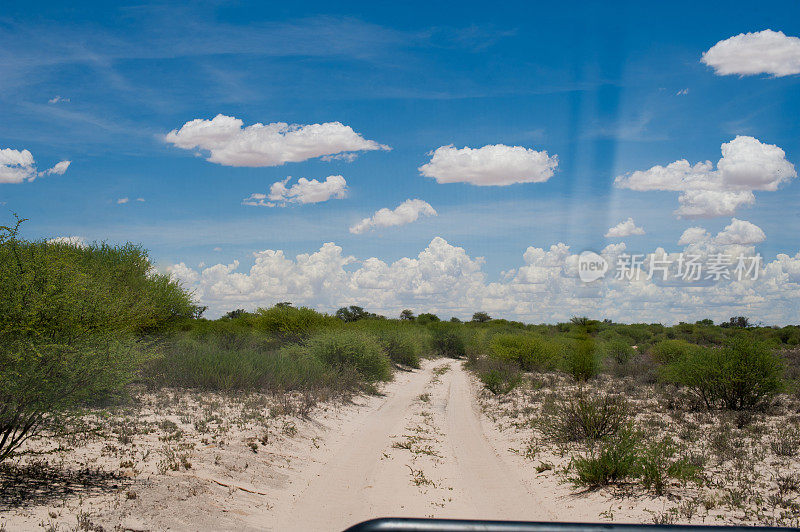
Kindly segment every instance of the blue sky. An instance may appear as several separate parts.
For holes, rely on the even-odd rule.
[[[486,284],[500,279],[500,272],[519,267],[527,247],[547,248],[562,241],[575,253],[621,241],[604,237],[609,228],[631,216],[647,233],[623,238],[629,252],[647,253],[660,246],[675,252],[684,229],[701,225],[714,235],[738,217],[761,227],[767,238],[754,246],[768,260],[800,252],[800,187],[793,178],[774,191],[755,190],[756,202],[729,215],[699,219],[677,219],[678,191],[632,191],[614,185],[617,176],[686,158],[691,163],[720,159],[720,147],[740,134],[783,149],[788,162],[800,164],[800,75],[720,75],[699,59],[716,43],[742,33],[770,30],[800,36],[800,3],[787,1],[717,5],[694,2],[600,4],[595,2],[513,3],[375,3],[355,2],[158,4],[6,2],[0,18],[0,149],[30,150],[40,172],[63,160],[72,161],[66,172],[21,183],[0,183],[3,220],[13,211],[31,220],[24,225],[27,238],[79,236],[86,240],[141,241],[162,269],[180,262],[192,268],[238,260],[245,271],[253,262],[252,252],[283,249],[287,257],[318,251],[324,242],[334,242],[359,261],[373,256],[387,263],[418,255],[436,236],[464,250],[469,257],[482,257]],[[362,151],[354,161],[312,159],[275,166],[247,167],[216,164],[165,141],[164,135],[194,119],[213,119],[219,113],[253,123],[314,124],[339,121],[367,139],[392,147],[391,151]],[[550,179],[504,186],[440,183],[417,170],[431,159],[430,151],[451,144],[458,148],[501,144],[557,154],[558,166]],[[283,207],[243,206],[242,200],[288,177],[324,180],[328,175],[341,175],[347,180],[347,198]],[[354,235],[347,228],[381,208],[394,208],[411,197],[425,200],[439,215]],[[268,304],[268,298],[241,304]],[[237,306],[233,295],[224,304]]]

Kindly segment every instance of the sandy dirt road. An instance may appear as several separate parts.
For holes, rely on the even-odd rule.
[[[507,449],[496,449],[488,422],[482,419],[478,411],[470,378],[459,362],[441,360],[427,363],[421,370],[400,374],[386,390],[386,395],[334,430],[327,447],[293,484],[286,500],[275,505],[275,530],[320,531],[342,530],[365,519],[382,516],[448,517],[459,518],[549,520],[557,519],[552,510],[553,506],[538,498],[520,475]]]

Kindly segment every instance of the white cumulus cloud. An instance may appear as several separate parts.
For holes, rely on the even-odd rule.
[[[644,235],[645,233],[643,228],[637,226],[631,216],[628,219],[610,228],[604,236],[607,238],[622,238],[634,235]]]
[[[684,231],[678,242],[678,245],[689,245],[710,240],[710,236],[707,230],[701,227],[690,227]]]
[[[38,177],[54,174],[63,175],[70,165],[70,161],[66,160],[58,163],[49,169],[38,172],[34,158],[30,151],[25,149],[19,150],[8,148],[0,149],[0,183],[11,183],[16,184],[34,180]]]
[[[244,167],[257,167],[278,166],[288,162],[299,162],[314,158],[341,154],[346,160],[352,152],[390,149],[389,147],[364,138],[350,127],[337,122],[304,125],[290,124],[280,122],[267,124],[257,123],[244,127],[243,120],[220,114],[212,119],[196,119],[185,123],[180,129],[171,131],[164,137],[167,142],[184,149],[197,149],[207,154],[208,161],[227,166]]]
[[[763,242],[767,237],[762,229],[750,222],[733,218],[731,223],[718,233],[714,240],[716,244],[727,245],[750,245]]]
[[[726,216],[734,214],[738,208],[756,202],[752,191],[775,191],[781,185],[798,176],[794,165],[787,160],[784,152],[779,146],[763,143],[754,137],[738,136],[734,139],[721,145],[722,156],[715,167],[711,161],[699,162],[693,165],[685,160],[676,161],[665,166],[656,165],[647,170],[638,171],[616,177],[615,182],[616,186],[638,191],[649,191],[658,190],[683,192],[679,197],[680,207],[674,212],[680,218],[696,218]]]
[[[375,212],[373,216],[363,219],[358,223],[349,228],[350,232],[354,234],[360,234],[378,228],[405,225],[414,222],[422,216],[436,216],[437,212],[431,205],[424,201],[419,199],[410,199],[405,201],[393,210],[387,208],[383,208]]]
[[[763,31],[736,35],[717,43],[707,51],[703,53],[701,61],[714,69],[716,74],[721,75],[739,74],[743,76],[747,75],[768,74],[778,77],[786,76],[800,73],[800,38],[786,35],[782,32],[768,29]]]
[[[465,183],[481,186],[502,186],[520,183],[546,182],[553,175],[558,163],[557,155],[549,156],[546,151],[538,151],[520,146],[510,146],[498,144],[474,148],[466,147],[458,149],[451,145],[439,147],[432,154],[431,160],[418,168],[422,175],[433,178],[439,183]]]
[[[255,193],[242,201],[244,205],[275,207],[284,207],[290,203],[306,204],[323,202],[332,199],[344,199],[347,194],[347,186],[345,178],[340,175],[328,176],[323,182],[313,179],[300,178],[295,184],[289,187],[286,186],[291,177],[287,177],[285,180],[273,183],[268,194]]]
[[[761,228],[748,221],[732,218],[731,223],[716,235],[712,238],[710,234],[705,228],[699,227],[691,227],[685,230],[678,242],[678,245],[692,246],[696,249],[711,245],[722,246],[749,246],[763,242],[767,237]]]
[[[750,191],[733,192],[706,190],[688,190],[678,197],[680,207],[673,212],[680,218],[705,218],[731,216],[741,207],[755,204],[755,195]]]
[[[43,172],[43,174],[50,175],[64,175],[72,162],[68,160],[64,160],[59,162],[49,169]]]
[[[325,243],[318,251],[287,257],[282,250],[266,250],[254,253],[254,265],[245,270],[238,261],[195,268],[180,263],[168,268],[176,278],[181,279],[212,312],[218,315],[234,308],[268,306],[284,300],[330,312],[343,305],[358,304],[374,312],[395,317],[404,307],[433,312],[444,318],[451,316],[468,317],[479,308],[491,315],[537,323],[568,320],[574,314],[619,321],[672,323],[708,318],[723,322],[733,315],[745,315],[766,323],[796,323],[796,309],[800,301],[800,254],[780,254],[770,262],[762,263],[757,278],[732,276],[713,282],[691,283],[664,283],[643,274],[637,279],[618,279],[613,269],[626,249],[624,243],[609,245],[599,253],[613,268],[604,278],[590,284],[581,283],[578,274],[578,255],[562,242],[546,248],[529,247],[522,253],[520,266],[503,272],[499,279],[491,282],[483,271],[484,258],[470,256],[464,249],[436,236],[420,253],[388,263],[374,256],[361,260],[347,255],[334,243]],[[752,257],[753,249],[740,244],[759,238],[749,226],[735,220],[713,240],[702,228],[692,228],[693,236],[688,230],[686,249],[668,252],[660,248],[645,256],[644,265],[654,257],[676,263],[679,251],[703,254],[724,253],[736,258],[740,252]],[[714,240],[737,242],[725,245]]]

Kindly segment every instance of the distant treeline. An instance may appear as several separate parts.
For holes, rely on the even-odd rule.
[[[780,348],[800,344],[800,327],[752,327],[746,318],[734,318],[719,327],[708,320],[668,327],[657,324],[618,324],[578,317],[556,325],[531,325],[490,317],[486,312],[476,311],[471,322],[443,321],[433,314],[403,310],[396,319],[386,319],[355,305],[342,308],[332,315],[284,302],[250,312],[235,309],[216,321],[202,318],[203,309],[179,283],[155,270],[146,252],[138,245],[85,245],[20,239],[18,223],[0,230],[0,462],[44,425],[55,426],[60,417],[88,404],[119,399],[133,382],[152,387],[171,386],[233,391],[300,392],[318,399],[373,389],[376,382],[391,379],[394,366],[419,367],[422,357],[464,357],[496,394],[513,388],[522,371],[565,371],[580,380],[590,379],[600,371],[638,372],[699,389],[697,383],[677,379],[720,357],[716,353],[756,353],[770,358]],[[703,397],[711,408],[719,403],[736,408],[751,406],[752,398],[713,397]],[[777,384],[764,387],[770,394],[784,386],[783,366],[776,362]]]

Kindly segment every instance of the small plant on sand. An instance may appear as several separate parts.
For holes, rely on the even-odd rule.
[[[678,448],[674,441],[668,436],[662,439],[654,441],[643,447],[637,462],[637,474],[643,486],[657,495],[662,495],[666,492],[669,478],[675,478],[683,481],[698,480],[699,468],[684,458],[675,458]]]
[[[495,395],[501,395],[506,394],[513,390],[522,381],[522,377],[515,365],[510,364],[499,361],[490,361],[485,369],[479,373],[479,377],[485,388]]]
[[[544,437],[549,440],[563,443],[579,441],[595,441],[605,437],[614,435],[627,423],[631,416],[630,407],[627,401],[622,397],[605,393],[591,395],[586,391],[579,391],[555,400],[549,399],[543,406],[542,413],[538,420],[538,426]]]
[[[641,434],[629,427],[625,427],[614,436],[603,439],[597,446],[593,447],[588,456],[576,458],[573,464],[575,475],[572,480],[577,486],[597,487],[624,480],[634,476],[636,472],[638,456],[637,452],[642,438]]]
[[[783,457],[791,457],[796,456],[800,447],[800,431],[792,427],[779,427],[769,440],[770,448],[775,455]]]
[[[409,468],[412,479],[412,483],[417,486],[423,486],[427,485],[435,487],[434,482],[427,478],[422,470],[417,470],[408,465],[406,466]]]

